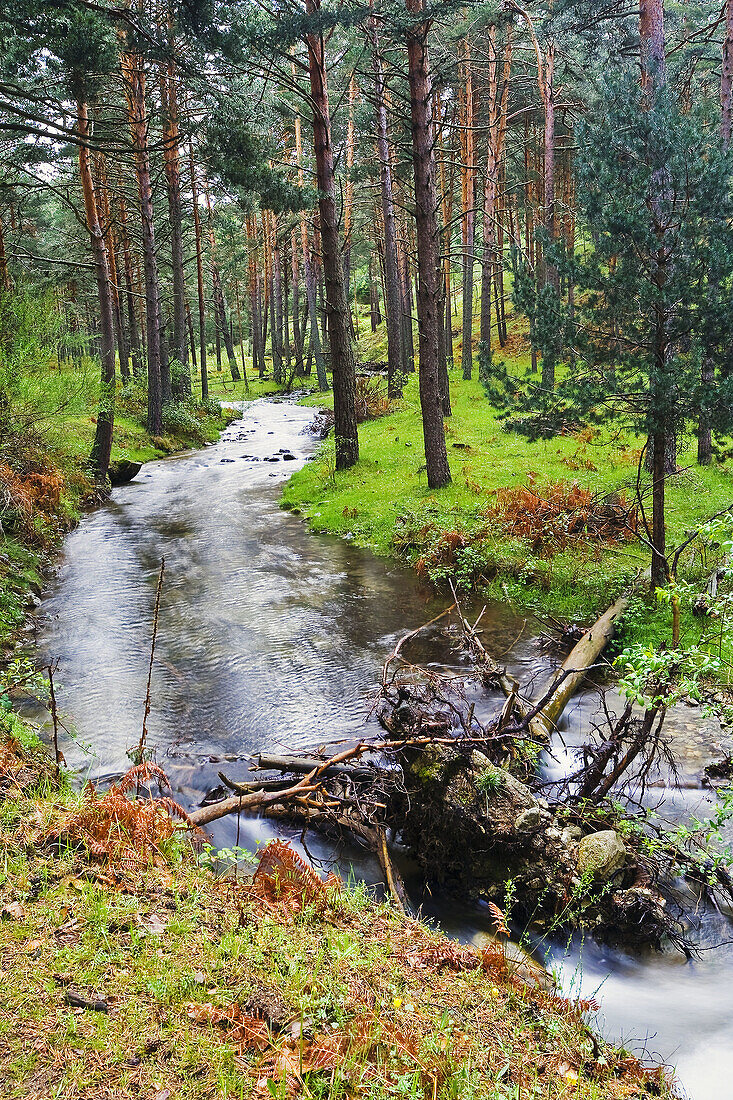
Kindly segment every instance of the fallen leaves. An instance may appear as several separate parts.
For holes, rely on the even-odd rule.
[[[23,920],[25,916],[25,911],[23,906],[17,901],[11,901],[3,906],[0,910],[0,918],[4,920]]]

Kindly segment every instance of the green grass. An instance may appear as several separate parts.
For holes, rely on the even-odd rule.
[[[233,381],[228,365],[223,365],[221,372],[211,365],[215,362],[213,356],[208,359],[208,382],[210,394],[226,401],[252,400],[265,396],[283,393],[283,387],[276,384],[272,379],[272,371],[271,362],[267,366],[268,378],[261,380],[252,367],[251,356],[237,355],[241,370],[243,365],[248,380]],[[304,378],[294,377],[292,390],[316,389],[315,367],[310,376]],[[193,375],[194,391],[200,395],[200,372],[196,371]]]
[[[486,522],[486,510],[495,500],[496,489],[529,484],[541,494],[543,486],[559,481],[574,482],[596,494],[624,493],[628,502],[633,500],[640,440],[613,425],[587,433],[531,442],[517,432],[505,430],[504,417],[492,407],[478,381],[465,382],[457,366],[451,372],[450,389],[453,415],[444,422],[453,483],[438,492],[427,488],[417,380],[414,374],[391,415],[360,425],[360,462],[351,470],[335,473],[332,440],[326,441],[315,460],[293,476],[284,489],[283,506],[304,514],[314,530],[344,535],[380,554],[401,554],[439,584],[449,574],[467,587],[479,581],[486,595],[514,602],[518,608],[587,623],[648,568],[650,554],[636,539],[603,546],[587,540],[557,552],[534,551],[526,540],[509,539]],[[667,490],[668,545],[674,546],[707,517],[733,503],[733,470],[727,464],[697,467],[691,440],[681,440],[678,462],[684,471],[669,480]],[[669,612],[648,606],[627,631],[627,640],[661,641],[669,634]],[[530,367],[525,324],[514,320],[502,356],[510,372],[525,373]],[[384,359],[384,323],[374,335],[368,330],[360,348],[361,359]],[[697,555],[685,562],[687,578],[701,582],[714,564],[714,556]],[[467,542],[446,566],[440,563],[440,540],[447,535],[459,535]],[[686,613],[682,623],[687,640],[696,640],[706,623]],[[312,395],[307,404],[327,404],[323,397]],[[455,362],[460,362],[460,339],[455,342]]]
[[[267,903],[243,882],[222,881],[197,863],[186,840],[168,843],[161,859],[116,871],[102,858],[91,859],[83,847],[57,853],[42,840],[82,803],[69,788],[48,792],[30,782],[29,764],[0,733],[0,772],[10,783],[0,816],[0,944],[4,975],[0,1012],[0,1071],[7,1100],[42,1094],[74,1100],[103,1094],[111,1098],[168,1095],[187,1100],[209,1097],[391,1100],[518,1100],[520,1095],[540,1100],[614,1100],[643,1095],[672,1096],[668,1083],[659,1073],[645,1073],[636,1060],[592,1036],[582,1009],[513,976],[497,948],[480,967],[454,968],[455,949],[439,934],[374,900],[362,885],[332,893],[327,906]],[[241,1013],[264,1015],[270,1027],[260,1028],[257,1046],[247,1042],[235,1025]],[[106,998],[107,1013],[69,1006],[69,989],[90,999]]]

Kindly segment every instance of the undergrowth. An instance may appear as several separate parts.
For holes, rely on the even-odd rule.
[[[645,574],[650,555],[636,535],[640,520],[634,501],[641,441],[616,425],[580,426],[549,439],[530,440],[516,432],[492,406],[479,381],[464,382],[457,367],[450,371],[451,417],[444,420],[452,483],[440,491],[430,491],[426,482],[417,377],[412,375],[391,414],[360,426],[360,462],[351,470],[335,472],[330,439],[317,457],[293,476],[283,491],[283,507],[303,513],[314,530],[343,535],[377,552],[403,557],[438,587],[450,577],[462,589],[480,588],[483,596],[511,602],[519,610],[570,622],[589,623],[623,591]],[[733,501],[733,475],[724,461],[704,468],[695,464],[694,441],[680,437],[678,461],[682,470],[667,483],[668,543],[679,544],[691,530]],[[670,612],[648,599],[627,629],[627,641],[642,642],[670,635]],[[502,354],[506,366],[519,375],[529,370],[529,351],[523,323],[512,319],[508,343]],[[705,560],[695,552],[683,561],[685,580],[704,587],[716,554],[710,549]],[[366,359],[384,359],[384,326],[362,339],[362,354]],[[699,637],[704,624],[685,612],[683,628],[690,640]],[[642,473],[642,486],[648,506],[649,477]],[[307,404],[329,403],[315,394],[305,400]],[[454,342],[456,361],[461,343]]]

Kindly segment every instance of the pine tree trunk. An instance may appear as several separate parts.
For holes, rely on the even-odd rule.
[[[475,243],[475,173],[474,98],[473,79],[469,43],[463,40],[464,60],[463,115],[461,129],[463,140],[462,175],[463,223],[463,248],[462,327],[462,372],[464,380],[470,380],[472,376],[473,354],[472,344]]]
[[[125,385],[130,379],[129,355],[126,332],[121,304],[115,244],[105,157],[100,151],[96,156],[97,180],[95,189],[99,195],[98,207],[104,224],[104,232],[108,255],[110,285],[112,297],[114,326],[121,380]]]
[[[319,327],[316,294],[316,284],[313,261],[309,240],[308,227],[305,210],[300,213],[301,244],[303,259],[304,277],[310,329],[309,356],[315,358],[318,387],[321,392],[325,392],[329,389]],[[295,122],[296,156],[298,170],[299,186],[304,187],[304,176],[302,164],[302,131],[300,115],[296,113]]]
[[[355,142],[354,110],[356,93],[356,82],[353,72],[349,84],[349,109],[346,145],[346,179],[344,191],[344,227],[343,260],[345,291],[347,302],[350,302],[351,249],[352,245],[353,210],[353,181],[352,177],[354,164]]]
[[[249,291],[251,322],[252,368],[261,377],[264,372],[264,358],[262,354],[262,325],[260,299],[260,282],[257,262],[256,229],[254,218],[248,217],[246,223],[249,242],[248,274],[249,278]]]
[[[733,0],[726,0],[725,7],[725,31],[722,52],[720,93],[721,107],[721,134],[725,148],[730,147],[733,118]]]
[[[288,274],[287,237],[285,237],[282,250],[278,253],[281,266],[279,284],[279,314],[280,328],[282,335],[282,341],[284,368],[284,382],[289,379],[291,371],[291,359],[289,290],[290,279]]]
[[[300,269],[297,246],[296,232],[293,227],[291,234],[291,271],[293,340],[295,367],[296,374],[300,377],[304,376],[303,345],[303,337],[300,324]]]
[[[240,288],[238,280],[235,284],[235,298],[237,314],[238,341],[241,364],[242,379],[244,383],[245,392],[249,394],[249,384],[245,361],[245,355],[243,335],[243,329],[242,314],[240,296]]]
[[[184,267],[179,135],[176,77],[173,63],[169,62],[166,70],[162,71],[160,83],[163,114],[163,153],[169,216],[172,271],[173,314],[173,357],[182,367],[176,373],[176,383],[173,396],[179,399],[191,398],[191,382],[186,334],[186,304]]]
[[[699,417],[697,435],[697,460],[699,465],[709,465],[712,460],[712,434],[709,413],[702,411]],[[714,382],[714,368],[709,356],[704,356],[701,371],[701,381],[705,389],[711,388]]]
[[[189,145],[189,163],[195,236],[196,263],[200,359],[202,401],[208,400],[209,392],[207,368],[206,329],[203,265],[203,251],[197,180],[195,167],[193,145]]]
[[[427,41],[428,23],[416,21],[408,32],[407,44],[411,115],[412,144],[419,275],[418,287],[419,387],[423,427],[428,486],[434,490],[449,483],[451,478],[447,455],[438,373],[440,310],[440,256],[438,230],[434,147],[431,114],[432,93]],[[424,0],[406,0],[407,12],[418,17],[423,11]]]
[[[490,53],[489,68],[488,107],[487,162],[483,201],[483,238],[480,319],[480,340],[484,345],[487,352],[491,352],[491,302],[492,284],[498,276],[502,260],[497,257],[497,196],[506,125],[506,117],[512,49],[511,38],[511,28],[507,27],[501,86],[498,79],[498,57],[496,45],[496,26],[492,25],[489,31]],[[497,314],[497,327],[501,325]]]
[[[81,140],[77,151],[87,225],[94,262],[98,297],[101,345],[101,377],[100,400],[93,444],[90,456],[90,462],[96,481],[105,482],[109,466],[113,436],[115,389],[115,354],[113,308],[107,248],[100,223],[99,212],[91,165],[89,143],[91,135],[87,103],[81,98],[77,102],[76,132]]]
[[[1,219],[0,221],[0,292],[9,292],[12,288],[12,282],[8,268],[3,227]]]
[[[372,63],[374,75],[376,120],[377,126],[377,152],[380,169],[380,184],[382,219],[384,236],[384,270],[386,295],[385,304],[387,336],[388,374],[388,394],[392,399],[400,396],[402,389],[401,380],[404,363],[402,340],[401,306],[393,187],[383,69],[380,48],[377,21],[372,13],[369,24],[372,46]]]
[[[319,32],[306,35],[308,54],[311,98],[313,106],[314,147],[319,195],[320,228],[325,284],[325,302],[333,379],[335,428],[336,469],[350,468],[358,461],[359,449],[355,402],[356,386],[356,362],[350,334],[350,318],[341,262],[335,189],[333,153],[323,38]],[[306,11],[311,15],[320,12],[320,0],[306,0]]]
[[[729,149],[731,141],[733,111],[733,0],[725,0],[725,30],[722,50],[720,87],[721,121],[720,127],[722,143],[725,149]],[[699,415],[697,434],[697,460],[699,465],[709,465],[712,460],[712,434],[709,414],[703,409]],[[701,382],[705,391],[712,389],[715,379],[714,365],[708,355],[704,354],[701,370]]]
[[[446,373],[454,364],[453,338],[451,314],[451,264],[453,184],[453,166],[451,162],[448,184],[446,181],[445,155],[441,124],[436,133],[436,146],[439,151],[439,171],[443,225],[442,248],[444,257],[443,286],[443,315],[441,322],[443,333],[443,349]]]
[[[128,55],[123,59],[132,141],[139,192],[145,295],[146,341],[148,372],[148,401],[147,428],[151,435],[160,435],[162,430],[162,379],[158,268],[157,264],[154,223],[153,198],[148,140],[148,124],[144,65],[141,57]]]
[[[197,359],[197,353],[193,326],[193,322],[189,303],[187,299],[186,304],[186,319],[189,338],[191,359],[194,373],[197,369],[198,364]]]
[[[665,480],[671,464],[677,466],[672,454],[675,433],[671,430],[667,379],[670,349],[668,345],[666,308],[664,298],[668,277],[665,232],[664,196],[669,186],[668,171],[663,167],[654,171],[650,183],[650,213],[661,240],[651,276],[658,292],[653,339],[653,358],[649,382],[649,412],[650,432],[648,448],[651,452],[652,492],[652,552],[651,575],[652,587],[660,587],[667,582],[665,520]],[[641,45],[641,81],[645,104],[651,106],[658,91],[666,85],[666,67],[663,0],[640,0],[639,25]]]
[[[271,337],[273,357],[273,372],[275,382],[279,385],[284,382],[283,367],[282,306],[281,275],[281,260],[279,246],[275,244],[272,254],[273,277],[272,288],[272,330]],[[276,227],[273,220],[273,235],[276,235]]]
[[[400,282],[400,307],[403,365],[402,370],[405,375],[414,372],[414,361],[415,357],[412,318],[411,290],[408,252],[405,233],[404,219],[402,219],[401,231],[397,243],[398,267]]]
[[[205,199],[207,207],[210,252],[209,253],[209,264],[212,281],[217,337],[217,365],[220,366],[221,359],[220,346],[222,340],[227,354],[232,381],[240,381],[241,377],[234,353],[232,338],[226,315],[226,306],[216,253],[216,242],[213,224],[213,213],[208,186],[205,191]]]
[[[555,61],[555,46],[551,41],[547,47],[543,72],[544,128],[544,156],[543,189],[544,226],[548,242],[551,246],[555,239],[555,95],[554,81]],[[544,281],[557,291],[559,286],[557,266],[550,260],[545,259],[544,268]],[[551,358],[546,367],[543,356],[543,386],[550,388],[554,385],[554,362]]]

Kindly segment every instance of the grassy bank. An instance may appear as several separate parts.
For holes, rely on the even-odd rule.
[[[451,381],[453,416],[445,422],[453,482],[438,493],[427,489],[416,378],[412,378],[393,414],[364,424],[360,428],[360,462],[353,470],[335,473],[332,443],[327,441],[317,459],[293,477],[284,491],[284,506],[301,510],[315,529],[349,536],[381,553],[403,552],[436,581],[450,572],[467,583],[481,576],[522,604],[535,600],[561,616],[586,618],[647,565],[647,554],[636,540],[621,539],[610,545],[583,540],[559,550],[540,546],[535,550],[527,539],[507,537],[487,523],[487,512],[495,503],[497,489],[530,484],[541,494],[547,482],[574,482],[596,494],[627,493],[631,498],[638,454],[632,440],[598,431],[593,437],[567,436],[532,443],[513,432],[506,432],[478,382]],[[691,468],[671,480],[669,488],[669,539],[680,540],[686,530],[729,502],[733,493],[733,477],[727,467]]]
[[[568,500],[581,495],[581,508],[604,510],[608,503],[633,504],[641,440],[611,424],[534,442],[507,428],[505,417],[492,406],[478,381],[464,382],[457,367],[451,373],[450,387],[453,415],[444,422],[453,484],[435,493],[426,484],[417,379],[414,374],[390,415],[360,425],[360,461],[353,470],[335,473],[332,441],[327,441],[314,461],[293,476],[284,491],[283,506],[304,513],[313,529],[348,537],[383,554],[396,554],[411,562],[421,574],[440,584],[449,576],[465,587],[478,584],[486,595],[512,601],[519,609],[587,623],[649,566],[649,553],[639,540],[618,527],[597,537],[586,529],[566,531],[569,512],[561,512],[556,523],[547,525],[541,511],[532,515],[533,498]],[[668,480],[667,493],[668,542],[674,546],[695,526],[733,501],[733,472],[727,464],[697,467],[692,440],[682,439],[678,459],[682,472]],[[641,600],[628,620],[627,634],[632,640],[660,641],[669,631],[670,613]],[[714,548],[698,543],[694,553],[683,560],[685,580],[702,586],[715,560]],[[510,371],[521,374],[529,370],[529,350],[521,325],[516,322],[503,356]],[[687,641],[699,637],[705,621],[685,613],[682,626]],[[380,332],[367,335],[362,358],[379,358],[382,351]],[[324,399],[314,394],[307,403],[322,404]]]
[[[574,1005],[516,977],[498,947],[479,955],[373,901],[363,888],[335,889],[296,865],[291,874],[236,882],[219,878],[201,863],[162,805],[143,829],[134,827],[151,803],[121,794],[83,798],[53,780],[51,768],[13,718],[15,739],[0,715],[0,956],[3,960],[4,993],[0,1016],[0,1064],[5,1097],[130,1098],[274,1097],[460,1100],[611,1100],[672,1095],[661,1073],[644,1071],[635,1058],[596,1039],[588,1028],[587,1005]]]

